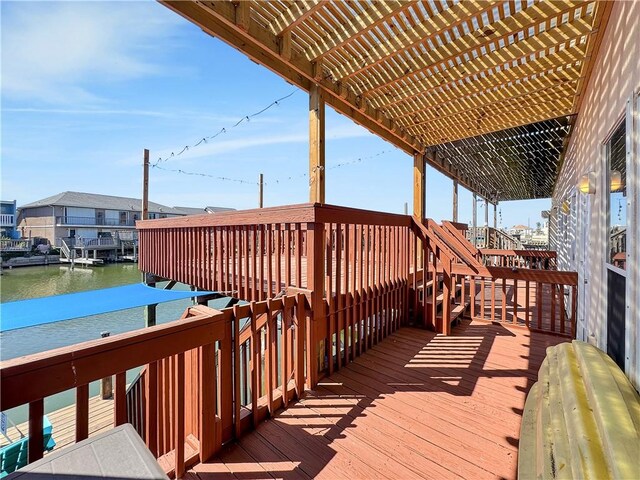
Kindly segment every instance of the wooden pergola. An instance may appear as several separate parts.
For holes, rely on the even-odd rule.
[[[311,201],[323,202],[324,128],[324,102],[414,157],[417,182],[413,213],[424,214],[419,196],[424,194],[424,162],[428,164],[489,201],[550,197],[572,120],[579,107],[601,32],[600,25],[610,14],[611,2],[589,1],[482,0],[374,1],[285,0],[201,1],[161,0],[166,6],[299,87],[310,92]]]

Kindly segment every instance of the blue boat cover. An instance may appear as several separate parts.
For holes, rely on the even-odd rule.
[[[127,309],[211,294],[215,292],[203,291],[190,291],[166,290],[150,287],[141,283],[110,288],[10,302],[0,304],[0,332],[66,320]]]

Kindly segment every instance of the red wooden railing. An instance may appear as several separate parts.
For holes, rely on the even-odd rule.
[[[570,336],[574,335],[578,277],[575,273],[487,266],[447,223],[441,226],[430,220],[423,223],[410,217],[329,206],[305,205],[299,206],[140,222],[140,267],[144,272],[235,296],[249,303],[218,311],[200,305],[188,309],[179,321],[4,362],[0,367],[2,409],[29,403],[30,421],[30,461],[41,457],[43,398],[76,387],[76,441],[88,437],[88,383],[115,374],[114,424],[131,421],[168,473],[179,477],[191,463],[208,459],[227,441],[237,437],[317,384],[319,377],[334,372],[406,323],[417,323],[448,335],[452,319],[467,310],[473,319],[503,322]],[[126,370],[143,366],[139,378],[125,391]]]
[[[42,457],[43,398],[72,388],[76,388],[76,442],[88,438],[88,383],[115,374],[114,425],[121,425],[131,419],[149,448],[169,474],[180,477],[189,465],[209,458],[227,441],[237,436],[294,398],[299,398],[304,388],[304,342],[308,303],[303,293],[218,311],[202,306],[190,307],[179,321],[3,362],[0,371],[2,385],[1,400],[3,410],[29,403],[29,463]],[[143,405],[128,405],[125,390],[126,371],[141,366],[145,368],[129,390],[130,399]],[[241,345],[248,343],[251,350],[251,369],[240,358]],[[244,339],[239,333],[239,321],[250,318],[250,336]],[[243,404],[240,393],[248,385],[252,402]],[[261,330],[266,331],[266,341],[260,339]],[[283,333],[276,335],[278,321]]]
[[[482,260],[485,265],[492,266],[512,267],[533,269],[546,270],[557,270],[557,254],[555,251],[535,250],[509,250],[481,249]]]

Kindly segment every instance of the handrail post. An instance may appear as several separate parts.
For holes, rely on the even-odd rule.
[[[307,376],[307,388],[314,388],[317,383],[319,368],[324,368],[324,351],[326,347],[326,331],[324,289],[325,259],[323,242],[324,242],[325,227],[323,223],[307,223],[307,287],[311,292],[311,314],[306,331],[306,354]]]

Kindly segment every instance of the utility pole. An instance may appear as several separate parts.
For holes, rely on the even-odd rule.
[[[472,219],[472,242],[475,248],[476,246],[477,248],[477,197],[476,193],[473,193],[472,202],[473,202]]]
[[[149,215],[148,208],[149,202],[148,198],[149,180],[149,150],[144,148],[143,175],[143,190],[141,210],[141,216],[143,221],[148,219]],[[145,327],[156,326],[156,310],[157,304],[146,305],[144,311]],[[146,275],[143,271],[143,282],[148,285],[154,287],[156,283],[151,283],[147,281]]]
[[[264,190],[263,175],[261,172],[259,175],[259,208],[263,208],[263,194]]]
[[[149,150],[144,148],[143,176],[143,188],[142,201],[141,212],[142,220],[148,220],[148,199],[149,177]]]

